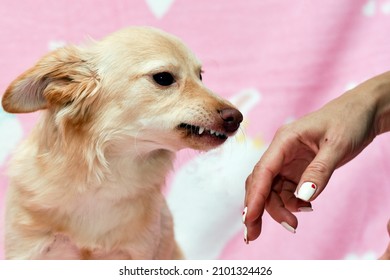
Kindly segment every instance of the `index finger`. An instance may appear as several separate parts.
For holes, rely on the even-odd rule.
[[[257,220],[264,212],[266,201],[270,193],[274,178],[278,175],[283,165],[284,159],[284,155],[277,140],[271,144],[255,166],[246,183],[245,205],[247,208],[246,221],[251,222]]]

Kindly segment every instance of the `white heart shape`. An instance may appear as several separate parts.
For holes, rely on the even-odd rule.
[[[169,10],[174,1],[175,0],[146,0],[146,2],[153,14],[159,19],[161,19]]]
[[[48,43],[48,48],[51,52],[52,51],[56,49],[60,48],[66,45],[66,42],[61,40],[50,40]]]
[[[370,17],[374,16],[376,11],[376,2],[373,0],[369,0],[363,7],[362,11],[364,16]]]
[[[383,13],[383,14],[387,15],[390,15],[390,1],[387,2],[382,5],[381,9]]]
[[[354,89],[358,84],[355,82],[350,82],[346,85],[345,89],[346,91]]]

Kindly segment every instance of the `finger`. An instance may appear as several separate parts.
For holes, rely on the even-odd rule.
[[[378,259],[383,260],[390,260],[390,241],[385,251],[381,257]],[[390,238],[390,220],[389,220],[387,226],[387,230]]]
[[[261,232],[262,226],[262,219],[261,215],[258,219],[252,222],[247,222],[245,226],[246,226],[246,236],[244,236],[244,240],[247,241],[245,242],[252,241],[258,238]]]
[[[283,184],[282,191],[280,192],[280,196],[285,206],[285,208],[291,212],[309,212],[313,211],[312,206],[310,202],[307,202],[297,198],[296,197],[294,193],[296,189],[296,184],[290,181],[284,181]]]
[[[248,242],[256,239],[260,235],[262,226],[262,216],[265,209],[260,207],[257,208],[250,203],[249,202],[249,207],[245,206],[244,210],[242,214],[243,222],[245,227],[244,236],[244,240],[248,245]],[[252,191],[253,179],[253,174],[250,174],[246,181],[246,185],[245,204],[248,205],[248,201],[251,201],[251,199],[254,194]],[[248,212],[251,216],[248,219]],[[249,209],[252,211],[247,210]]]
[[[294,215],[287,209],[286,209],[284,204],[280,196],[276,192],[272,191],[271,192],[269,198],[266,205],[266,209],[267,211],[274,220],[279,223],[290,232],[295,233],[296,229],[298,225],[298,221],[295,215]]]
[[[319,152],[303,173],[300,181],[298,185],[296,196],[300,199],[306,201],[311,201],[315,199],[323,190],[326,186],[330,178],[338,164],[340,160],[340,156],[334,148],[329,145],[325,145],[320,148]]]
[[[276,176],[280,171],[284,159],[283,155],[277,147],[277,144],[271,144],[254,168],[253,172],[249,176],[246,182],[246,186],[245,205],[247,208],[246,221],[251,222],[255,221],[263,214],[265,207],[266,201],[269,195],[273,181]]]
[[[249,221],[246,220],[247,210],[247,208],[245,208],[243,214],[243,221],[246,225],[244,236],[245,243],[256,239],[260,235],[262,226],[262,216],[263,212],[253,221],[249,220]],[[272,185],[272,189],[276,192],[281,192],[283,180],[280,176],[276,176]],[[252,183],[253,177],[254,176],[250,175],[247,180],[247,183],[250,184]]]

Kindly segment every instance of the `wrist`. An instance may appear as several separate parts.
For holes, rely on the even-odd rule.
[[[372,93],[374,97],[375,103],[375,108],[376,110],[374,123],[375,127],[375,131],[376,135],[378,135],[390,131],[390,72],[387,72],[375,77],[371,81],[373,84],[373,91]]]

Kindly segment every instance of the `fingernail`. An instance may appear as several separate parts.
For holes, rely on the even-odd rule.
[[[247,244],[249,244],[248,235],[247,228],[248,227],[244,226],[244,242]]]
[[[314,183],[310,182],[306,182],[302,184],[297,193],[296,196],[298,198],[305,201],[309,201],[314,194],[317,188],[317,187]]]
[[[298,207],[298,212],[311,212],[314,210],[310,207],[300,207],[299,209]]]
[[[247,207],[245,207],[242,214],[242,222],[245,224],[247,212]]]
[[[296,229],[291,226],[287,223],[285,222],[281,222],[281,224],[284,228],[290,232],[295,234],[296,233]]]

